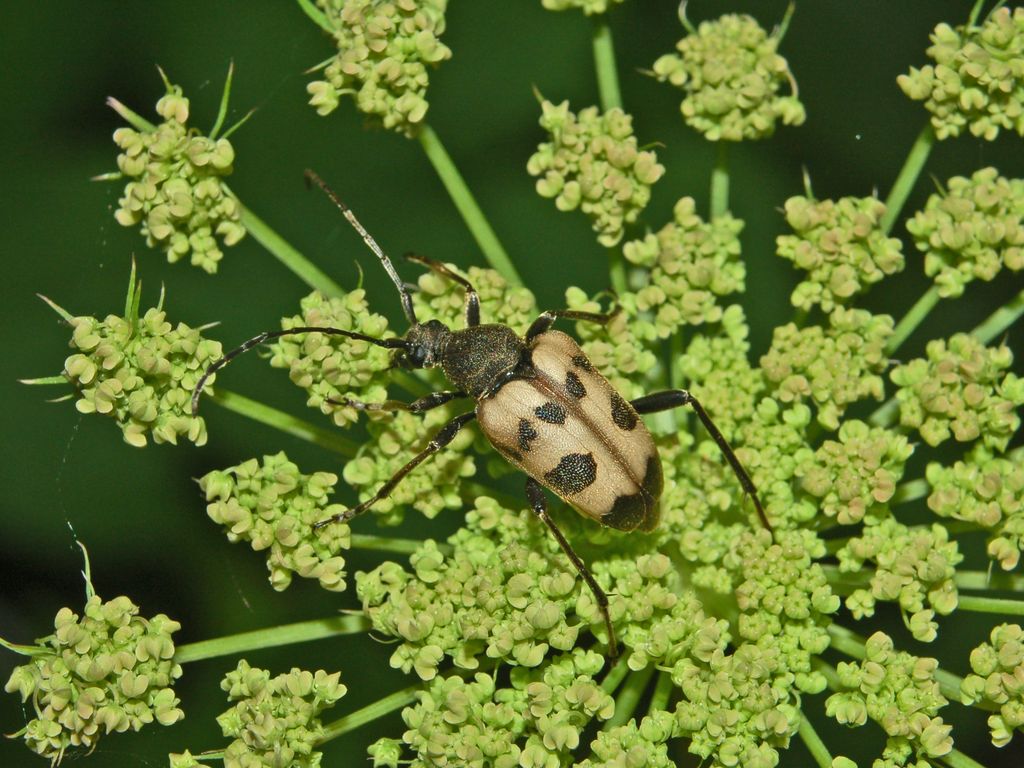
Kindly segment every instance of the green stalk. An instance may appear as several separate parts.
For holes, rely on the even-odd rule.
[[[241,214],[241,223],[257,242],[308,285],[327,296],[344,296],[344,289],[308,260],[251,211],[239,202]]]
[[[652,695],[648,709],[648,713],[667,710],[668,704],[674,685],[671,675],[664,671],[659,671],[654,692]]]
[[[622,101],[617,72],[612,34],[607,18],[607,14],[592,15],[592,46],[602,111],[606,112],[614,108],[622,108]]]
[[[729,155],[728,142],[719,140],[715,165],[712,171],[710,193],[710,218],[712,221],[729,213]]]
[[[951,768],[985,768],[985,766],[956,749],[952,749],[950,753],[939,758],[944,763]]]
[[[335,33],[326,15],[310,0],[297,0],[298,4],[304,13],[313,21],[325,31],[330,34]]]
[[[886,210],[880,222],[880,227],[884,234],[889,234],[927,160],[936,139],[930,120],[919,133],[895,182],[885,202]]]
[[[370,621],[360,613],[342,616],[336,616],[263,629],[182,645],[177,648],[173,659],[181,664],[313,640],[364,632],[370,628]]]
[[[894,397],[892,397],[876,409],[868,418],[868,422],[873,426],[887,427],[892,425],[899,409],[899,401]]]
[[[607,731],[625,724],[634,714],[635,710],[655,671],[654,665],[648,665],[644,669],[629,675],[624,685],[615,697],[615,710],[613,716],[602,726],[603,730]]]
[[[350,534],[350,548],[410,555],[419,550],[425,544],[422,540],[386,537],[364,534]],[[438,548],[443,555],[450,555],[453,550],[450,545],[439,543]]]
[[[210,399],[229,410],[307,441],[350,458],[354,457],[358,447],[356,443],[334,431],[330,431],[313,425],[289,414],[235,393],[218,389],[208,395]]]
[[[417,692],[421,690],[420,684],[415,684],[384,697],[373,703],[351,713],[325,726],[323,735],[319,743],[323,743],[337,737],[384,716],[415,701]]]
[[[897,324],[892,335],[888,341],[885,350],[888,355],[892,355],[913,332],[934,308],[940,299],[937,286],[932,285],[918,300]]]
[[[815,730],[805,715],[802,714],[800,721],[798,733],[817,764],[821,768],[830,768],[833,759],[827,747]]]
[[[961,595],[958,600],[958,608],[974,612],[989,613],[1012,616],[1024,616],[1024,601],[1011,599]]]
[[[981,571],[960,571],[953,577],[958,589],[975,590],[999,590],[1024,592],[1024,574],[1016,574]]]
[[[522,287],[522,280],[458,170],[435,131],[428,125],[423,125],[418,135],[421,146],[429,159],[486,259],[493,268],[503,275],[512,287]]]
[[[998,336],[1006,331],[1024,312],[1024,289],[1006,304],[995,311],[984,321],[971,331],[970,333],[986,345]]]
[[[602,690],[607,694],[611,695],[617,689],[619,685],[626,676],[631,671],[624,659],[620,658],[616,664],[610,669],[601,683]]]

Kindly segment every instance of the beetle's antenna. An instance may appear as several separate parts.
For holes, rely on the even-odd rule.
[[[219,370],[240,355],[265,342],[288,335],[310,333],[314,332],[345,337],[366,342],[390,349],[408,349],[408,344],[404,339],[398,338],[379,339],[356,332],[327,327],[297,327],[285,330],[265,332],[253,337],[210,364],[193,389],[191,400],[191,410],[193,418],[198,415],[199,401],[206,382]]]
[[[410,295],[388,256],[374,239],[361,224],[351,210],[346,206],[332,189],[312,170],[306,168],[305,173],[307,184],[315,184],[324,192],[339,209],[368,246],[377,256],[398,290],[404,312],[410,324],[418,324]]]

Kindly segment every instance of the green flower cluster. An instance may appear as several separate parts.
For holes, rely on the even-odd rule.
[[[338,552],[350,546],[350,532],[348,524],[334,523],[317,530],[312,529],[314,524],[344,510],[342,505],[327,503],[338,478],[327,471],[304,475],[282,452],[272,456],[264,456],[262,463],[252,459],[224,470],[210,472],[198,481],[208,501],[207,512],[213,521],[225,527],[230,542],[248,541],[254,551],[267,550],[267,566],[273,588],[281,592],[291,584],[293,574],[317,580],[324,589],[339,591],[345,590],[345,560]]]
[[[668,756],[667,740],[676,735],[675,719],[672,714],[661,710],[656,710],[637,723],[632,719],[624,725],[600,731],[591,744],[591,756],[577,764],[577,768],[632,768],[636,766],[643,768],[675,768],[678,764]]]
[[[403,411],[369,422],[368,429],[370,437],[365,449],[345,465],[342,476],[351,487],[359,489],[361,502],[369,498],[417,453],[424,449],[437,431],[457,414],[469,410],[465,403],[456,403],[431,410],[420,416]],[[474,457],[465,452],[473,440],[473,429],[464,429],[444,450],[431,458],[429,468],[411,472],[387,497],[371,507],[381,525],[397,525],[403,519],[405,507],[413,507],[431,519],[445,509],[455,509],[463,506],[460,488],[463,479],[472,477],[476,471]]]
[[[840,663],[837,668],[837,691],[826,701],[826,712],[840,723],[852,727],[864,725],[869,718],[881,726],[888,736],[882,757],[873,763],[874,768],[895,768],[931,765],[929,758],[938,758],[950,753],[953,747],[950,727],[937,714],[948,702],[941,692],[935,676],[938,664],[934,658],[916,657],[895,649],[892,639],[882,632],[877,632],[866,641],[866,657],[862,662]]]
[[[458,675],[434,678],[429,686],[418,694],[419,703],[402,711],[406,729],[402,741],[416,756],[410,761],[397,759],[398,745],[395,740],[383,739],[372,747],[376,765],[398,766],[399,762],[418,768],[440,765],[505,768],[528,766],[551,768],[567,767],[566,755],[580,745],[582,732],[592,720],[608,720],[614,712],[614,700],[592,679],[605,666],[605,660],[599,653],[577,649],[554,658],[541,669],[516,667],[511,670],[508,687],[499,688],[494,676],[479,671],[470,680]]]
[[[1018,565],[1024,545],[1024,471],[1018,451],[1008,457],[998,457],[982,445],[976,445],[963,461],[958,461],[951,467],[945,467],[936,462],[930,463],[926,471],[926,478],[932,490],[928,500],[928,507],[938,515],[968,521],[990,531],[987,550],[990,557],[999,562],[1003,570],[1012,570]]]
[[[961,686],[961,698],[964,704],[984,703],[996,711],[988,720],[992,741],[995,746],[1002,747],[1009,743],[1015,730],[1024,730],[1024,630],[1019,624],[1001,624],[992,629],[990,636],[991,643],[983,643],[970,653],[970,662],[973,674],[966,676]]]
[[[446,556],[434,541],[427,540],[411,559],[412,573],[389,561],[368,573],[356,573],[356,592],[376,631],[402,640],[391,658],[391,665],[406,672],[414,670],[424,680],[433,679],[445,655],[450,656],[458,668],[477,669],[480,656],[505,659],[520,666],[534,667],[541,664],[549,648],[565,652],[573,648],[583,624],[569,621],[581,598],[575,574],[547,530],[527,512],[513,513],[487,497],[480,497],[467,515],[467,525],[451,537],[452,554]],[[587,619],[600,624],[601,618],[593,606]]]
[[[542,0],[542,4],[544,8],[552,11],[560,11],[578,8],[587,16],[605,14],[613,5],[624,2],[626,0]]]
[[[143,316],[125,317],[109,315],[103,320],[88,316],[72,317],[69,321],[73,330],[70,346],[78,351],[66,359],[63,374],[78,391],[77,410],[82,413],[100,413],[114,418],[121,427],[125,442],[137,447],[146,446],[148,434],[157,443],[176,443],[181,436],[198,445],[205,444],[207,437],[204,419],[192,416],[190,403],[193,389],[209,365],[221,356],[221,343],[202,338],[200,331],[180,322],[176,327],[166,320],[166,312],[159,306],[147,310]]]
[[[171,636],[181,625],[161,613],[150,619],[138,617],[139,609],[124,595],[106,602],[91,592],[81,616],[64,607],[56,615],[53,634],[37,640],[38,646],[30,650],[31,662],[14,669],[4,690],[19,693],[23,701],[31,701],[36,716],[14,736],[23,738],[31,750],[58,763],[70,747],[94,748],[101,735],[139,729],[155,720],[164,726],[174,724],[184,716],[171,685],[181,674],[181,667],[172,660],[175,651]]]
[[[910,69],[909,74],[899,76],[898,83],[908,98],[925,102],[925,107],[931,114],[931,124],[940,139],[959,136],[967,128],[973,136],[994,140],[1002,128],[1024,134],[1024,8],[996,7],[981,25],[970,24],[953,27],[945,23],[939,24],[931,35],[932,45],[926,51],[936,64]]]
[[[472,266],[463,273],[476,290],[480,301],[481,322],[507,325],[522,334],[539,313],[533,293],[526,287],[511,287],[505,279],[497,270]],[[459,328],[464,326],[465,290],[453,281],[434,272],[426,272],[418,278],[418,291],[412,294],[417,318],[421,323],[433,319],[439,319],[450,327]],[[451,264],[445,265],[458,274],[463,274],[458,268]]]
[[[881,400],[884,395],[884,384],[881,374],[889,364],[885,346],[893,331],[893,319],[888,315],[873,315],[865,310],[837,307],[829,314],[829,327],[813,326],[799,328],[793,323],[777,327],[774,331],[771,348],[760,360],[766,380],[775,385],[775,396],[783,402],[798,402],[808,398],[817,405],[817,421],[829,430],[836,429],[845,410],[849,405],[867,397]]]
[[[808,277],[794,289],[790,300],[795,307],[806,310],[817,304],[827,313],[838,305],[845,305],[849,300],[886,276],[902,271],[904,264],[900,240],[886,236],[879,225],[886,206],[875,197],[817,201],[802,196],[788,198],[785,204],[786,221],[796,234],[778,236],[777,252],[780,257],[792,261],[796,267],[808,272]]]
[[[682,197],[674,207],[674,220],[657,232],[623,245],[623,254],[628,261],[643,267],[646,284],[634,292],[620,298],[623,306],[641,313],[653,313],[651,324],[658,338],[668,338],[683,324],[697,325],[722,321],[723,308],[716,300],[744,290],[745,266],[741,260],[739,235],[744,223],[726,214],[706,223],[696,212],[696,203],[691,197]]]
[[[664,174],[664,167],[658,163],[655,152],[640,150],[633,132],[632,117],[617,107],[602,113],[595,107],[587,107],[577,114],[570,112],[568,100],[556,105],[543,99],[540,125],[551,135],[551,141],[542,143],[527,164],[528,173],[537,177],[536,190],[542,197],[555,199],[556,208],[563,211],[580,209],[592,219],[598,242],[610,248],[621,242],[625,226],[634,222],[650,200],[651,187]]]
[[[948,615],[956,609],[958,602],[958,590],[954,580],[955,566],[963,560],[956,541],[950,541],[948,529],[940,524],[910,528],[889,517],[876,524],[867,526],[862,536],[853,538],[837,552],[840,573],[861,572],[870,561],[876,568],[870,575],[870,589],[856,589],[846,598],[846,606],[856,619],[873,616],[877,601],[898,603],[906,625],[915,638],[923,642],[930,642],[936,638],[938,626],[934,619],[935,615]]]
[[[1002,452],[1021,422],[1015,409],[1024,403],[1024,380],[1009,371],[1013,358],[1010,348],[1004,345],[990,349],[969,334],[957,333],[948,340],[938,339],[927,343],[926,351],[927,359],[916,359],[894,369],[889,376],[899,388],[896,394],[902,426],[917,429],[926,443],[935,447],[952,436],[961,443],[981,439],[984,445]]]
[[[925,253],[925,273],[934,279],[940,295],[946,298],[960,297],[967,283],[975,279],[990,281],[1005,267],[1016,272],[1024,268],[1024,180],[1002,178],[994,167],[977,170],[970,178],[956,176],[950,179],[945,193],[930,196],[924,209],[908,220],[906,225],[919,250]]]
[[[221,180],[232,172],[234,150],[228,139],[204,136],[186,126],[189,115],[189,102],[179,87],[168,84],[166,94],[157,102],[156,111],[165,121],[146,130],[123,126],[115,131],[114,140],[121,151],[116,161],[122,176],[130,178],[114,217],[123,226],[140,225],[148,246],[162,248],[171,264],[189,256],[192,264],[214,274],[223,255],[217,244],[217,236],[226,247],[236,244],[247,232],[240,222],[241,206]],[[114,101],[115,108],[120,112],[124,108]]]
[[[294,668],[288,673],[272,677],[269,671],[252,667],[244,659],[222,680],[221,687],[236,704],[216,718],[224,736],[233,740],[224,751],[223,760],[225,768],[320,768],[322,755],[314,749],[325,734],[319,715],[330,708],[347,693],[346,687],[339,682],[340,673],[312,672]],[[204,765],[187,752],[179,755],[171,755],[171,768],[199,768]]]
[[[413,137],[423,125],[428,106],[426,94],[429,83],[429,68],[451,57],[452,51],[438,39],[445,31],[446,0],[315,0],[324,12],[339,51],[324,68],[324,79],[312,82],[307,86],[310,102],[320,115],[327,115],[336,109],[342,96],[351,95],[360,111],[378,121],[386,128]]]
[[[288,368],[291,380],[308,393],[307,404],[332,417],[337,426],[346,426],[358,420],[360,411],[343,403],[348,399],[372,403],[383,402],[387,397],[385,372],[390,366],[390,356],[388,350],[373,344],[340,336],[311,333],[283,336],[270,345],[271,355],[270,362],[273,367]],[[386,336],[388,322],[385,317],[370,311],[363,289],[357,289],[338,297],[327,297],[316,291],[303,298],[300,304],[302,314],[282,319],[282,329],[301,327],[330,327],[376,337]]]
[[[685,122],[711,141],[737,141],[763,139],[773,134],[778,119],[787,125],[801,125],[806,117],[804,107],[797,97],[795,82],[786,60],[776,52],[781,38],[776,34],[768,35],[751,16],[728,14],[716,20],[702,22],[697,29],[676,43],[678,54],[665,54],[654,62],[653,71],[658,79],[683,90],[685,94],[681,109]],[[788,83],[794,94],[787,96],[779,95],[780,88]]]
[[[813,463],[800,471],[802,489],[816,498],[816,504],[821,512],[843,525],[852,525],[866,520],[877,520],[889,516],[889,503],[903,474],[905,464],[914,450],[906,437],[885,428],[871,427],[858,419],[842,422],[838,432],[838,440],[824,440],[815,452]]]

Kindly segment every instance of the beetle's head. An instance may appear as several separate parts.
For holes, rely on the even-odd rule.
[[[411,326],[405,337],[406,347],[395,354],[394,362],[398,367],[415,369],[433,367],[439,364],[441,357],[451,335],[450,329],[438,320],[434,319],[422,324],[417,323]]]

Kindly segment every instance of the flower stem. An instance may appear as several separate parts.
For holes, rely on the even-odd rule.
[[[729,212],[729,153],[728,142],[719,140],[715,165],[712,171],[710,193],[710,219],[713,221]]]
[[[320,744],[330,740],[386,715],[413,702],[421,688],[420,684],[415,684],[384,697],[373,703],[351,713],[325,726]]]
[[[821,768],[830,768],[833,759],[827,747],[805,715],[801,715],[799,727],[799,735],[811,754],[817,764]]]
[[[650,713],[667,710],[668,704],[674,685],[671,675],[666,672],[659,672],[654,692],[648,707],[648,713]]]
[[[1024,289],[1006,304],[996,310],[984,321],[971,331],[970,333],[986,345],[1002,333],[1024,313]]]
[[[628,665],[624,659],[620,658],[616,664],[610,669],[601,683],[602,690],[607,694],[611,695],[630,671]]]
[[[176,648],[174,660],[182,664],[191,662],[237,654],[245,652],[336,636],[360,633],[370,628],[370,621],[360,613],[342,616],[335,616],[236,634],[183,645]]]
[[[899,409],[899,401],[894,397],[892,397],[876,409],[868,418],[868,422],[873,426],[887,427],[892,425],[894,419]]]
[[[622,108],[622,101],[616,67],[614,47],[611,31],[606,14],[592,15],[592,46],[602,111],[606,112],[613,108]]]
[[[958,600],[958,608],[981,613],[990,613],[1014,616],[1024,616],[1024,601],[1011,599],[961,595]]]
[[[418,136],[421,145],[486,259],[491,266],[504,276],[512,287],[522,287],[522,280],[455,165],[435,131],[428,125],[423,125]]]
[[[649,665],[643,669],[629,675],[624,685],[615,697],[615,710],[613,715],[603,726],[603,730],[607,731],[624,724],[633,716],[639,702],[655,671],[654,665]]]
[[[954,581],[959,589],[974,590],[1001,590],[1023,592],[1024,588],[1024,574],[1016,574],[982,571],[958,571],[954,577]]]
[[[951,768],[986,768],[982,764],[978,762],[956,749],[952,749],[949,753],[937,758]]]
[[[366,534],[350,534],[350,548],[410,555],[419,550],[424,544],[423,540],[385,537]],[[449,544],[438,543],[438,549],[442,554],[450,555],[453,549]]]
[[[352,441],[335,432],[320,428],[291,415],[233,392],[217,389],[207,397],[229,410],[350,458],[354,457],[358,446]]]
[[[927,160],[935,141],[935,133],[929,121],[918,135],[896,180],[885,202],[886,209],[880,222],[880,227],[883,233],[889,234]]]
[[[932,285],[918,300],[897,324],[892,335],[888,341],[885,350],[888,355],[892,355],[913,332],[937,304],[940,299],[937,286]]]
[[[329,277],[281,237],[261,219],[239,202],[241,213],[241,223],[257,242],[308,285],[327,296],[344,296],[345,290]]]

